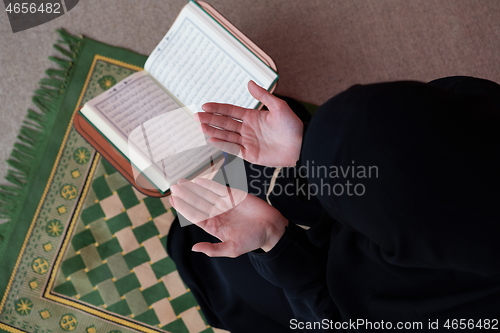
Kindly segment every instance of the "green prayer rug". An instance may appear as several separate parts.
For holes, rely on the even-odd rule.
[[[192,294],[181,280],[173,262],[166,253],[166,236],[176,213],[165,198],[149,198],[139,193],[76,132],[72,125],[73,114],[85,103],[135,71],[141,70],[147,57],[126,50],[106,45],[84,37],[76,37],[60,30],[61,40],[55,46],[62,56],[50,58],[58,65],[59,69],[49,69],[33,99],[38,111],[30,110],[9,161],[11,168],[6,180],[12,185],[0,187],[0,217],[10,220],[0,226],[0,288],[2,296],[0,306],[0,332],[64,332],[69,331],[90,333],[163,332],[211,332],[218,331],[208,326]]]

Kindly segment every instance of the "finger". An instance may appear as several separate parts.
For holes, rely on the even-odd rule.
[[[195,208],[186,202],[182,199],[173,195],[171,195],[169,199],[173,207],[188,220],[202,227],[204,226],[203,221],[207,220],[208,218],[207,214],[199,211]]]
[[[210,138],[208,141],[211,145],[218,149],[233,155],[243,158],[243,152],[241,152],[245,149],[241,146],[237,144],[229,142],[215,138]],[[251,162],[253,161],[248,161]]]
[[[220,139],[224,141],[232,142],[237,144],[241,144],[242,140],[242,136],[241,135],[237,133],[219,129],[213,127],[206,124],[201,124],[201,128],[204,134],[205,134],[210,137],[214,137]]]
[[[240,107],[229,104],[215,103],[205,103],[202,107],[203,110],[208,113],[216,113],[231,117],[233,118],[242,120],[248,110]]]
[[[235,206],[242,202],[248,194],[246,191],[239,190],[234,188],[229,188],[225,186],[214,181],[203,178],[198,178],[194,180],[197,184],[211,191],[217,193],[221,197],[231,196],[233,201],[234,205]]]
[[[223,197],[192,182],[187,181],[178,187],[174,187],[173,194],[181,198],[187,203],[206,215],[205,219],[217,216],[235,207],[235,204],[231,205],[232,197],[226,186]]]
[[[230,194],[233,206],[234,207],[236,207],[238,205],[245,199],[248,194],[246,191],[244,191],[236,189],[231,188],[230,190]]]
[[[208,202],[212,205],[215,205],[220,198],[220,196],[206,188],[197,184],[193,182],[182,179],[183,180],[179,179],[178,183],[184,188],[185,188],[200,198],[202,198]]]
[[[222,197],[225,196],[229,195],[228,189],[227,186],[221,184],[211,180],[204,178],[197,178],[193,181],[198,185],[217,194],[217,195]]]
[[[250,93],[253,97],[261,102],[268,107],[270,112],[275,111],[284,111],[290,109],[286,102],[278,98],[269,92],[265,89],[259,86],[253,81],[249,81],[248,85],[248,89]]]
[[[200,123],[218,127],[223,129],[227,131],[235,132],[239,133],[241,129],[242,123],[243,122],[235,120],[224,115],[218,115],[210,113],[200,112],[196,114],[196,117]]]
[[[229,242],[213,243],[203,242],[195,244],[192,248],[192,251],[201,252],[205,254],[210,257],[229,257],[234,258],[244,253],[240,251],[235,250],[231,242],[227,241]]]
[[[196,207],[196,210],[205,214],[207,219],[209,217],[215,205],[211,203],[203,198],[192,192],[185,186],[186,184],[181,185],[171,185],[171,191],[175,197],[181,199],[186,203],[192,207]]]

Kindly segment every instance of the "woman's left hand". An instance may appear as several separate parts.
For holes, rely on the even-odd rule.
[[[172,185],[170,201],[173,207],[189,220],[220,240],[220,243],[214,243],[204,242],[195,244],[191,250],[198,252],[202,252],[211,257],[236,257],[242,254],[261,248],[266,252],[273,248],[283,234],[288,223],[281,213],[266,202],[241,190],[229,188],[213,181],[202,178],[198,178],[193,181],[180,180],[177,185]]]

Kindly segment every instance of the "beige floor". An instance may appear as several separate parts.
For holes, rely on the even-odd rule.
[[[277,93],[319,104],[353,84],[406,79],[425,81],[448,75],[472,75],[500,81],[500,1],[493,0],[250,0],[215,0],[208,1],[272,57],[277,64],[281,76]],[[55,28],[63,27],[75,34],[81,34],[115,45],[125,47],[148,55],[170,26],[186,0],[80,0],[79,4],[67,14],[41,26],[12,34],[5,10],[0,12],[0,104],[0,180],[6,173],[6,161],[27,109],[32,107],[31,96],[44,72],[51,64],[46,57],[56,52],[51,47],[56,39]]]

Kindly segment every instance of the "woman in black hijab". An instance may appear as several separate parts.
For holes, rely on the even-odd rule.
[[[379,329],[405,329],[425,331],[500,329],[500,166],[500,86],[490,81],[466,77],[451,77],[427,83],[399,82],[355,86],[336,96],[320,107],[303,134],[301,122],[283,102],[251,83],[248,90],[271,111],[243,110],[233,106],[210,104],[198,118],[211,143],[254,164],[246,164],[248,179],[269,177],[259,165],[284,167],[275,187],[294,189],[293,195],[270,195],[272,207],[265,202],[263,192],[247,195],[206,180],[182,181],[172,187],[174,208],[202,228],[173,226],[168,239],[168,251],[177,264],[181,276],[191,288],[211,325],[237,332],[329,331],[362,331]]]

